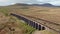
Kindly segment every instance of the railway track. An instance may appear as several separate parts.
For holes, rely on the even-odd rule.
[[[26,15],[22,14],[16,14],[14,15],[18,15],[28,19],[37,23],[46,27],[59,33],[60,33],[60,24],[59,24],[49,21],[42,19],[31,16]],[[11,14],[13,14],[12,12]]]

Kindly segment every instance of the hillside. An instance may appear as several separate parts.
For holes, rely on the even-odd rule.
[[[33,16],[33,17],[41,18],[41,19],[48,20],[48,21],[51,21],[58,24],[60,24],[60,8],[57,7],[46,7],[44,6],[44,7],[43,6],[31,6],[29,5],[29,6],[18,4],[17,5],[10,5],[10,6],[2,7],[2,8],[0,8],[0,23],[1,25],[0,25],[0,30],[1,32],[0,32],[2,34],[6,33],[6,34],[10,34],[11,33],[11,34],[14,33],[14,34],[17,34],[18,33],[18,34],[25,34],[26,33],[26,34],[29,34],[34,31],[35,29],[30,26],[26,25],[24,21],[17,19],[16,17],[10,15],[10,13],[16,13],[16,14],[24,14],[24,15]],[[46,30],[43,31],[39,31],[39,32],[47,33],[47,34],[58,34],[55,32],[51,30],[47,30],[47,32],[46,32]],[[50,6],[50,3],[49,6]],[[60,26],[57,26],[60,27]],[[3,32],[5,32],[3,33]],[[48,25],[49,25],[49,24]],[[22,26],[22,27],[21,27]],[[60,28],[59,28],[60,29]],[[12,31],[11,30],[12,30]],[[48,32],[48,33],[47,33]]]
[[[60,8],[56,7],[49,7],[37,6],[16,6],[19,8],[14,8],[16,9],[12,8],[13,12],[10,13],[22,14],[29,16],[30,16],[42,19],[52,22],[58,24],[60,24],[60,14],[59,16],[60,12],[59,13],[60,9]],[[56,34],[57,34],[57,33],[51,30],[48,30],[50,34],[53,34],[51,33]],[[57,28],[57,30],[60,30],[60,26],[58,26],[54,27],[55,30]],[[54,25],[51,26],[50,24],[46,24],[52,27],[53,28],[53,27],[54,26],[56,25]],[[46,33],[48,34],[47,31]],[[39,20],[39,22],[40,22],[40,21]],[[44,22],[43,21],[43,23],[44,23]],[[42,30],[42,32],[43,32],[43,31]]]
[[[32,33],[35,29],[28,25],[22,20],[17,19],[16,17],[10,15],[10,13],[11,9],[9,7],[9,9],[5,7],[4,8],[0,8],[0,34],[28,34]]]

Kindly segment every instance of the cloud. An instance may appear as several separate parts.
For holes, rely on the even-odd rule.
[[[60,0],[38,0],[36,1],[43,2],[49,2],[60,1]]]
[[[59,1],[49,2],[51,4],[56,6],[60,6],[60,0]]]
[[[60,5],[60,0],[0,0],[0,5],[7,5],[17,3],[22,3],[33,4],[38,4],[49,3],[53,5]]]
[[[12,5],[17,3],[10,3]]]
[[[49,3],[56,6],[60,6],[60,0],[37,0],[38,2],[45,3]]]
[[[0,2],[8,2],[10,0],[0,0]]]

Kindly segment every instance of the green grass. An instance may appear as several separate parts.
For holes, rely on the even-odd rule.
[[[8,16],[9,10],[6,8],[1,8],[0,11],[2,13],[6,16]]]
[[[35,30],[36,29],[26,24],[27,23],[21,20],[17,19],[16,18],[17,23],[18,21],[20,25],[20,28],[24,28],[24,32],[25,30],[24,34],[32,34],[33,30],[34,32]]]
[[[15,18],[10,16],[9,13],[9,10],[6,8],[1,8],[0,11],[0,13],[3,13],[4,15],[10,17],[9,22],[10,23],[16,22],[16,21],[21,25],[19,27],[25,30],[23,30],[24,32],[24,34],[31,34],[34,30],[35,32],[35,28],[32,27],[26,24],[26,22],[22,22],[24,21],[17,19],[15,16]],[[8,15],[9,15],[9,16],[8,16]]]

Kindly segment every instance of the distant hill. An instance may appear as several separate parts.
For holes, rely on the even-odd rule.
[[[21,3],[17,3],[12,6],[40,6],[51,7],[60,7],[60,6],[55,6],[49,3],[41,4],[27,4]]]
[[[17,3],[12,6],[31,6],[28,4],[21,3]]]
[[[50,7],[60,7],[60,6],[55,6],[49,3],[44,3],[46,4],[32,4],[32,6],[39,6]]]
[[[47,3],[43,4],[40,5],[42,6],[50,6],[48,7],[54,6],[54,5]]]

